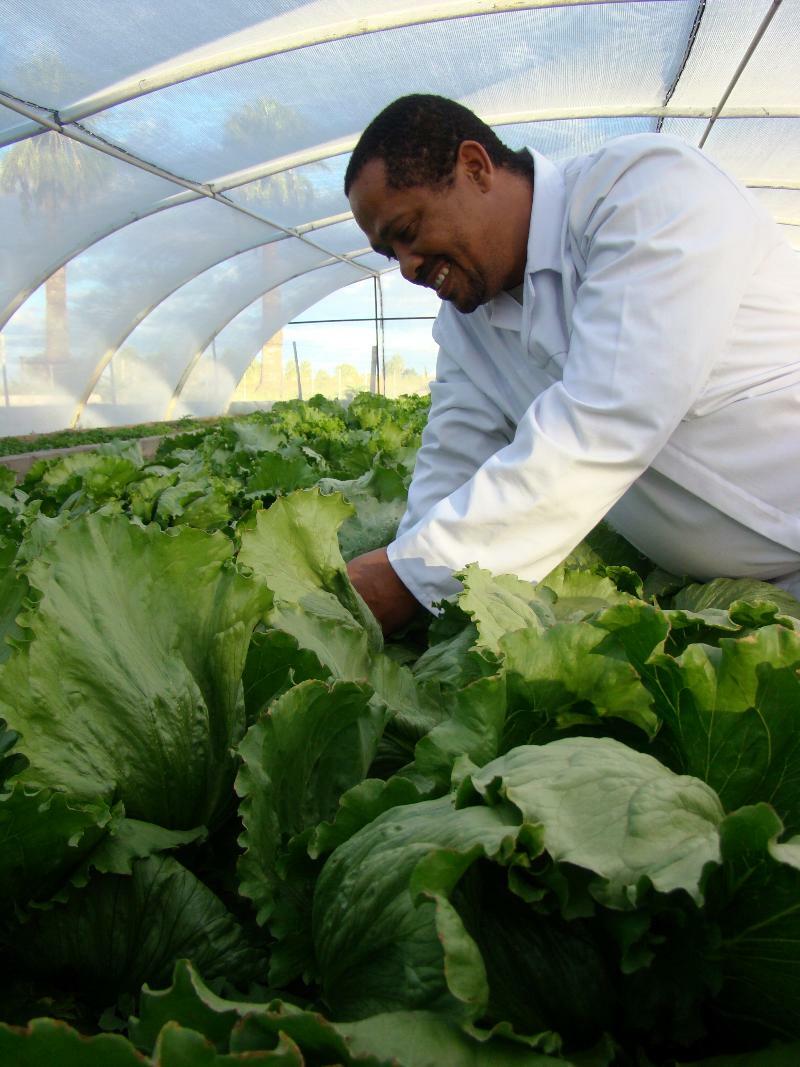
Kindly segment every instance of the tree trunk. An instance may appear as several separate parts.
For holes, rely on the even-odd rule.
[[[69,342],[67,308],[67,290],[66,267],[62,267],[48,277],[45,283],[46,311],[46,340],[45,357],[48,363],[60,363],[69,360]]]

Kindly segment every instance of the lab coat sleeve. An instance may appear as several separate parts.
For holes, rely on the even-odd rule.
[[[513,441],[491,454],[468,480],[420,514],[430,497],[424,498],[389,549],[389,560],[404,584],[428,608],[458,588],[451,575],[473,561],[495,573],[514,573],[527,580],[540,580],[574,548],[648,466],[698,399],[730,332],[755,257],[759,254],[759,215],[746,194],[704,156],[670,138],[651,139],[645,152],[633,153],[621,142],[598,156],[575,183],[567,221],[578,267],[578,283],[563,378],[540,394],[520,420]]]
[[[441,347],[437,361],[436,380],[431,383],[431,408],[416,460],[406,511],[398,529],[398,535],[411,528],[436,504],[466,482],[489,456],[508,444],[513,438],[514,428],[491,399],[481,392],[460,367],[457,360],[447,347]]]

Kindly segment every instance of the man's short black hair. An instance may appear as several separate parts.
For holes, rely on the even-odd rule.
[[[397,99],[376,116],[363,132],[352,154],[345,174],[344,191],[348,196],[351,187],[365,165],[373,159],[381,159],[386,166],[387,183],[391,188],[402,189],[418,186],[445,186],[451,183],[460,144],[466,140],[476,141],[484,147],[492,163],[533,179],[533,161],[526,151],[516,152],[503,143],[489,126],[467,108],[450,99],[434,95],[414,94]]]

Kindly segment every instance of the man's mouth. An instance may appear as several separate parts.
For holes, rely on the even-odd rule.
[[[430,274],[425,284],[430,288],[439,293],[444,285],[446,280],[450,273],[451,267],[450,262],[444,261],[438,266],[434,268],[435,273]]]

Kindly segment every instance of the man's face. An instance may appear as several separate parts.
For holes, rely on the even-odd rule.
[[[401,272],[408,281],[433,289],[441,299],[450,301],[460,312],[469,313],[495,296],[508,284],[509,254],[497,246],[496,233],[491,221],[494,202],[481,176],[458,162],[451,185],[444,187],[417,186],[396,190],[387,184],[385,163],[374,158],[365,165],[351,187],[349,197],[355,219],[377,252],[398,260]]]

